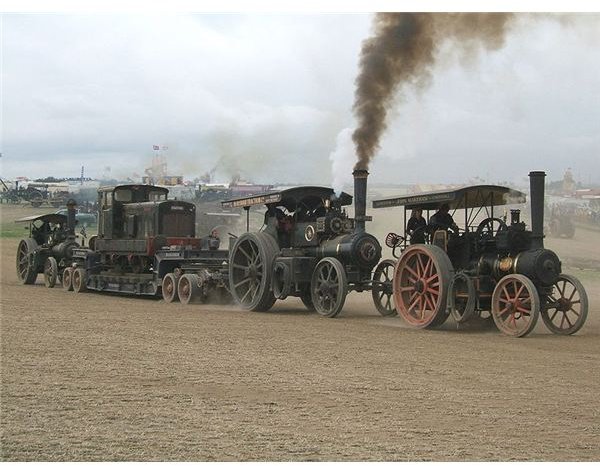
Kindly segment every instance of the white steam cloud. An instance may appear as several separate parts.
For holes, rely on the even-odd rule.
[[[354,143],[352,139],[353,129],[349,128],[344,128],[338,135],[336,139],[336,148],[330,153],[329,158],[332,162],[332,186],[336,193],[340,193],[343,189],[345,185],[350,185],[352,182],[352,172],[351,168],[355,162],[355,150]]]

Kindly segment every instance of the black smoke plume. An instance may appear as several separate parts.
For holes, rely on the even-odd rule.
[[[368,169],[369,164],[379,147],[380,140],[387,126],[386,121],[387,114],[396,94],[406,86],[425,87],[431,79],[431,72],[440,48],[444,44],[449,42],[464,54],[476,53],[480,47],[491,50],[503,47],[505,35],[515,15],[508,13],[378,13],[374,19],[374,34],[363,42],[360,61],[360,70],[356,82],[355,102],[353,108],[358,124],[352,136],[356,149],[358,160],[354,169]]]

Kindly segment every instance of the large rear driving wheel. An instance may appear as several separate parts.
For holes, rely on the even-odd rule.
[[[16,262],[16,269],[18,278],[22,284],[31,284],[35,283],[38,274],[36,260],[35,261],[34,251],[38,249],[39,247],[35,240],[28,238],[20,241],[17,251]]]
[[[252,311],[268,311],[274,304],[275,298],[271,289],[273,261],[279,250],[277,243],[273,237],[266,233],[260,232],[256,233],[246,233],[240,236],[231,250],[229,268],[230,291],[234,299],[242,308]]]
[[[409,246],[401,256],[395,268],[393,281],[394,303],[400,315],[411,325],[418,328],[432,327],[440,325],[447,319],[448,315],[446,311],[448,286],[453,274],[453,267],[446,253],[438,246],[417,244]]]
[[[530,333],[534,328],[539,316],[540,308],[540,302],[539,295],[532,281],[526,276],[519,274],[511,274],[504,277],[497,283],[492,296],[492,315],[498,329],[509,336],[522,337]]]
[[[565,274],[561,274],[553,288],[552,293],[548,298],[547,307],[541,311],[542,318],[547,327],[555,334],[568,335],[576,333],[584,324],[587,318],[588,310],[588,299],[587,294],[582,284],[577,278]]]

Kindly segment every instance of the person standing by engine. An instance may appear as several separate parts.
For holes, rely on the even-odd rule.
[[[410,244],[425,244],[425,235],[427,227],[427,223],[425,219],[422,215],[422,208],[414,208],[412,212],[411,216],[407,224],[407,232],[410,237]]]
[[[455,233],[458,233],[459,229],[457,225],[454,221],[452,216],[449,212],[449,204],[441,204],[437,212],[431,217],[430,222],[430,226],[432,233],[438,230],[451,230]]]

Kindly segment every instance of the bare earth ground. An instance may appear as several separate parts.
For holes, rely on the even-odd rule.
[[[270,314],[246,313],[233,307],[168,305],[158,300],[129,298],[91,293],[80,295],[43,287],[41,277],[36,286],[17,285],[13,265],[18,239],[1,239],[1,460],[11,460],[588,460],[600,460],[600,270],[600,233],[578,230],[575,240],[547,240],[587,288],[591,303],[588,322],[577,336],[561,337],[549,334],[540,322],[532,335],[523,339],[508,338],[489,328],[457,329],[450,321],[439,331],[409,330],[399,318],[379,318],[367,294],[352,294],[339,319],[323,319],[306,311],[297,298],[278,303]],[[33,212],[2,207],[4,221]]]

